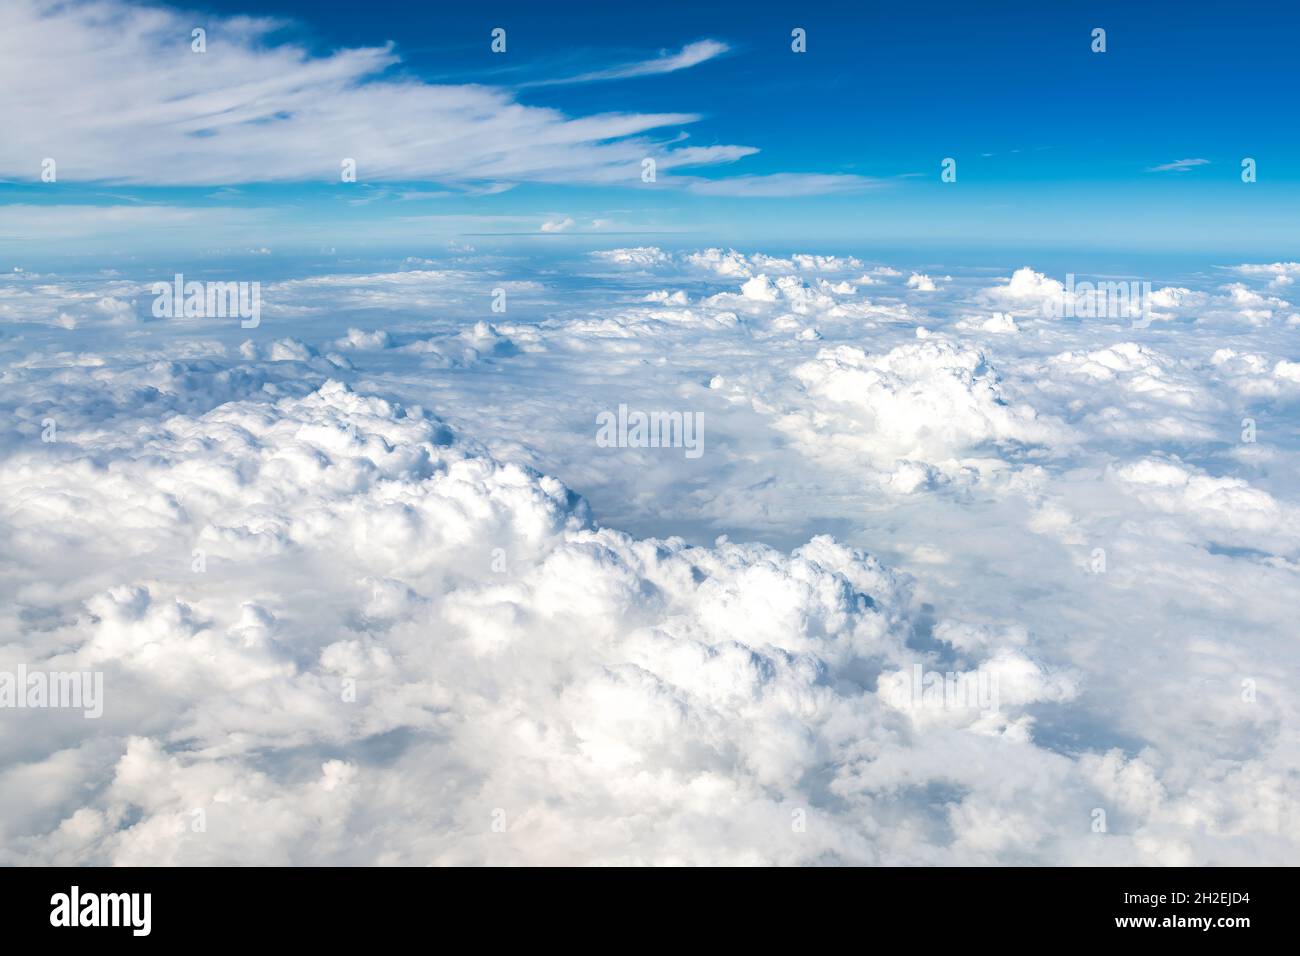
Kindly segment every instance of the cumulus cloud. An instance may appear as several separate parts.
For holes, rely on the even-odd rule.
[[[1003,283],[982,289],[977,297],[981,303],[1004,311],[1016,318],[1103,320],[1143,328],[1157,322],[1220,320],[1261,322],[1271,318],[1273,312],[1257,308],[1261,306],[1287,307],[1285,302],[1260,296],[1239,283],[1223,287],[1227,295],[1215,296],[1208,290],[1174,286],[1156,286],[1149,280],[1127,277],[1078,277],[1068,273],[1064,283],[1026,266],[1018,269]]]
[[[936,479],[939,472],[961,473],[960,459],[970,457],[987,445],[1042,444],[1066,437],[1064,426],[1041,418],[1032,407],[1008,401],[996,373],[982,352],[963,348],[945,339],[927,338],[876,356],[851,346],[823,349],[814,360],[796,367],[792,373],[799,386],[800,405],[778,410],[777,426],[808,449],[812,454],[883,471],[896,477],[890,485],[908,492]]]
[[[1300,263],[1290,262],[1278,262],[1270,264],[1245,264],[1234,267],[1236,271],[1243,275],[1252,277],[1261,276],[1269,276],[1269,288],[1280,290],[1286,289],[1294,285],[1297,276],[1300,276]]]
[[[1032,322],[1032,305],[1057,290],[1032,268],[990,294],[973,269],[920,298],[901,281],[921,263],[873,266],[847,255],[640,247],[601,251],[578,280],[541,266],[469,256],[267,281],[261,327],[197,320],[149,321],[147,273],[74,278],[22,273],[0,279],[0,670],[93,668],[105,674],[105,716],[6,710],[0,740],[0,863],[1110,863],[1282,863],[1296,855],[1295,661],[1288,644],[1300,570],[1293,417],[1300,401],[1300,361],[1284,327],[1229,321],[1232,294],[1191,275],[1164,289],[1179,325]],[[594,415],[619,404],[702,412],[709,451],[695,462],[654,449],[595,449]],[[998,701],[925,697],[944,686],[996,689]],[[510,311],[484,319],[495,287],[508,291]],[[1091,833],[1093,809],[1107,811],[1109,832]]]
[[[1019,334],[1019,327],[1011,316],[1002,312],[996,312],[988,317],[968,317],[958,320],[954,327],[963,331],[973,330],[1000,335],[1009,334]]]
[[[1272,277],[1283,276],[1292,277],[1300,275],[1300,263],[1294,262],[1277,262],[1269,264],[1241,264],[1233,267],[1235,271],[1247,276],[1265,276]]]
[[[24,453],[5,462],[5,533],[27,551],[39,536],[94,560],[108,560],[123,532],[132,535],[136,580],[87,591],[58,628],[48,667],[105,668],[113,696],[97,743],[49,753],[69,769],[52,780],[44,813],[18,823],[8,816],[4,860],[121,863],[269,862],[810,861],[827,854],[847,862],[903,858],[845,810],[819,809],[803,781],[831,761],[850,807],[863,808],[898,782],[855,780],[855,761],[895,750],[923,727],[866,691],[854,673],[864,659],[908,664],[909,585],[871,557],[821,536],[788,555],[757,545],[686,546],[680,539],[640,539],[592,525],[585,504],[558,481],[486,458],[429,415],[328,383],[310,394],[269,405],[236,401],[196,418],[174,415],[156,433],[116,447],[108,477],[85,483],[95,444],[77,444],[57,463]],[[992,659],[1007,693],[1000,719],[980,723],[977,731],[1030,751],[1023,707],[1044,697],[1042,666],[1011,650]],[[792,808],[806,806],[825,819],[826,832],[814,842],[784,838]],[[394,801],[397,793],[454,767],[438,801]],[[704,844],[687,836],[717,816],[721,799],[733,822]],[[88,797],[73,781],[93,763],[105,776],[103,789]],[[389,823],[359,844],[348,831],[381,816]],[[386,738],[398,742],[394,755],[375,763],[366,746]],[[317,771],[300,774],[293,755],[305,749],[320,754]],[[195,837],[183,825],[197,808],[207,814],[207,831]],[[0,793],[22,778],[22,764],[0,774]],[[509,825],[506,839],[491,839],[498,808]],[[283,586],[307,566],[327,577]]]
[[[637,247],[605,250],[599,250],[592,253],[594,258],[617,265],[636,266],[644,268],[657,267],[671,263],[672,257],[667,253],[656,247]]]
[[[1016,270],[1004,284],[987,288],[983,293],[984,298],[1019,315],[1043,315],[1060,308],[1065,300],[1065,285],[1027,266]]]
[[[1211,313],[1245,321],[1253,325],[1262,325],[1270,323],[1275,317],[1277,311],[1289,309],[1292,305],[1287,301],[1278,297],[1263,295],[1238,282],[1222,286],[1221,291],[1226,295],[1214,297],[1211,301]]]
[[[592,253],[595,258],[612,263],[666,269],[677,267],[705,270],[721,277],[751,277],[760,273],[768,275],[792,275],[826,273],[846,273],[863,269],[863,261],[851,256],[820,255],[797,253],[787,258],[768,255],[760,252],[747,254],[735,250],[715,247],[672,254],[655,247],[636,247],[596,251]],[[853,281],[869,285],[872,280],[868,277]]]
[[[1281,543],[1284,551],[1300,550],[1300,510],[1280,503],[1266,492],[1252,487],[1242,479],[1206,475],[1175,460],[1147,458],[1116,467],[1112,475],[1128,492],[1137,496],[1147,505],[1167,513],[1184,515],[1196,523],[1219,531],[1241,533],[1242,538],[1258,542],[1261,536]]]

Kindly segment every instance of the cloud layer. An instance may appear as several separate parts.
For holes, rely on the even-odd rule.
[[[994,277],[946,263],[933,291],[908,280],[931,266],[831,255],[631,247],[537,269],[467,250],[384,268],[268,280],[262,326],[151,317],[148,274],[79,278],[16,272],[0,283],[0,555],[0,670],[95,670],[105,675],[104,717],[54,710],[0,710],[0,863],[576,863],[1195,864],[1287,862],[1299,842],[1291,629],[1300,563],[1299,449],[1292,432],[1300,385],[1284,293],[1264,290],[1279,270],[1244,263],[1224,277],[1180,277],[1160,323],[1058,318],[1040,302],[1065,291],[1061,279],[1029,268]],[[693,461],[674,449],[597,447],[595,415],[620,404],[703,414],[707,452]],[[974,683],[996,679],[997,705],[917,700],[916,670]],[[508,290],[508,311],[487,313],[495,287]],[[1253,296],[1277,298],[1262,317]]]

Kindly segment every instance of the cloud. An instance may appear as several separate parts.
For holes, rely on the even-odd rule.
[[[1195,167],[1210,164],[1210,160],[1202,158],[1193,158],[1189,159],[1182,159],[1159,165],[1147,168],[1147,172],[1159,172],[1172,171],[1183,172]]]
[[[1273,496],[1241,479],[1207,475],[1176,460],[1145,458],[1114,468],[1110,476],[1128,492],[1136,496],[1146,505],[1166,513],[1183,515],[1195,523],[1242,542],[1266,543],[1274,547],[1293,548],[1300,539],[1300,509],[1277,501]]]
[[[733,249],[715,247],[672,254],[655,247],[637,247],[596,251],[592,254],[595,258],[619,264],[631,264],[662,269],[679,269],[704,270],[721,277],[749,277],[759,274],[791,275],[810,273],[844,273],[862,270],[863,262],[854,257],[797,253],[787,258],[758,253],[746,255]]]
[[[669,170],[677,168],[731,163],[760,151],[756,148],[740,146],[710,146],[708,147],[680,147],[659,155],[657,159],[657,170]],[[698,181],[688,178],[683,179],[688,185]]]
[[[1269,264],[1243,264],[1231,267],[1236,271],[1244,275],[1253,276],[1268,276],[1272,277],[1281,276],[1300,276],[1300,263],[1294,262],[1277,262]]]
[[[912,718],[859,688],[854,662],[877,658],[908,669],[908,585],[869,556],[822,536],[786,555],[760,545],[687,546],[680,540],[639,539],[591,524],[586,505],[556,480],[491,460],[426,414],[330,382],[298,399],[229,403],[198,417],[176,416],[130,443],[75,439],[59,465],[22,453],[0,467],[11,493],[3,515],[9,540],[25,550],[39,537],[97,562],[129,536],[136,566],[117,565],[118,585],[88,590],[58,629],[57,649],[39,664],[105,671],[111,694],[99,748],[73,757],[74,775],[95,774],[93,793],[59,772],[62,748],[52,753],[41,813],[5,814],[3,860],[156,864],[223,860],[339,863],[669,860],[862,861],[901,857],[854,830],[868,794],[892,787],[887,777],[853,782],[844,810],[822,809],[827,829],[813,842],[786,837],[757,850],[756,837],[811,801],[801,782],[831,759],[849,786],[853,753],[887,755]],[[1022,649],[996,658],[1008,675],[1005,709],[973,729],[1029,755],[1020,714],[1034,700],[1062,697],[1058,683]],[[704,844],[688,838],[700,822],[714,818],[721,793],[733,822]],[[442,778],[440,801],[391,804],[390,796]],[[114,461],[105,479],[89,484],[76,477],[104,454]],[[7,803],[24,770],[13,766],[0,774],[0,799]],[[397,745],[390,758],[374,763],[366,747],[387,737]],[[197,809],[207,814],[204,833],[177,826]],[[295,753],[318,753],[317,771],[297,772]],[[327,577],[287,586],[305,563]],[[509,826],[504,840],[489,837],[498,808]],[[201,574],[189,566],[194,548],[205,557]],[[554,841],[575,826],[588,838]],[[168,572],[168,553],[185,559]]]
[[[664,74],[690,68],[718,57],[729,51],[730,47],[724,42],[708,39],[689,43],[676,53],[663,52],[655,58],[625,64],[602,70],[590,72],[567,78],[541,80],[523,84],[523,86],[547,86],[619,80]]]
[[[37,180],[43,157],[55,158],[60,182],[86,181],[152,185],[199,185],[299,181],[338,183],[343,160],[355,159],[359,181],[428,180],[451,184],[562,183],[639,183],[642,157],[659,154],[670,163],[673,151],[646,134],[697,121],[692,113],[610,113],[581,117],[521,104],[506,90],[474,85],[435,85],[389,74],[401,61],[391,46],[342,49],[326,56],[313,56],[300,47],[269,42],[276,24],[266,20],[208,18],[208,52],[190,50],[191,19],[177,12],[107,0],[70,4],[20,0],[7,6],[0,42],[0,82],[8,92],[0,103],[0,175],[25,181]],[[709,40],[663,60],[663,68],[680,67],[716,51]],[[78,96],[64,96],[63,79],[78,77]],[[705,153],[695,152],[692,162],[709,162]]]
[[[645,247],[623,248],[605,250],[599,250],[592,253],[593,257],[616,265],[633,266],[648,269],[658,267],[669,263],[673,260],[670,255],[657,247]]]
[[[960,459],[972,457],[989,447],[1060,443],[1069,436],[1063,424],[1040,416],[1030,405],[1010,401],[984,353],[942,339],[928,337],[874,356],[857,347],[845,345],[820,350],[815,359],[792,370],[798,386],[792,396],[772,409],[777,427],[813,455],[843,465],[881,472],[892,489],[910,492],[931,483],[963,476]]]
[[[754,263],[747,257],[733,250],[723,250],[719,248],[710,248],[705,250],[685,254],[683,260],[688,266],[705,269],[719,276],[730,277],[748,277],[753,275],[755,271]]]
[[[762,175],[747,175],[715,180],[696,180],[689,185],[690,191],[700,195],[736,197],[781,198],[853,193],[885,186],[887,181],[863,176],[842,174],[781,173]]]
[[[570,217],[558,217],[546,220],[540,227],[540,232],[549,233],[562,232],[572,228],[577,223]]]
[[[1007,282],[1001,285],[985,288],[981,294],[982,299],[1007,310],[1017,316],[1060,314],[1066,295],[1064,284],[1026,266],[1016,270]]]
[[[1293,285],[1300,274],[1300,263],[1292,262],[1277,262],[1269,264],[1244,264],[1233,267],[1240,274],[1252,277],[1263,276],[1270,277],[1269,287],[1273,289],[1285,289]]]
[[[1084,424],[1093,435],[1142,441],[1157,436],[1167,440],[1209,441],[1215,438],[1215,418],[1224,413],[1224,404],[1202,380],[1200,362],[1177,359],[1148,344],[1128,341],[1093,350],[1067,351],[1052,356],[1043,364],[1032,363],[1025,371],[1036,373],[1037,387],[1046,400],[1069,406],[1073,422]],[[1116,414],[1121,404],[1128,414]]]
[[[989,290],[986,270],[899,260],[897,269],[812,251],[641,246],[603,250],[578,264],[466,254],[265,281],[260,328],[208,320],[148,321],[149,265],[119,264],[124,274],[21,272],[0,276],[0,634],[0,669],[86,667],[105,673],[105,716],[6,710],[0,744],[0,864],[448,863],[1031,864],[1284,863],[1296,856],[1292,623],[1300,564],[1294,417],[1300,405],[1300,360],[1285,326],[1242,324],[1232,309],[1262,306],[1195,273],[1164,290],[1179,323],[1135,330],[1106,323],[1024,322],[1008,317],[1056,288],[1032,269]],[[651,449],[595,449],[594,415],[619,403],[703,413],[709,449],[697,462]],[[998,682],[998,708],[911,706],[914,668]],[[902,280],[919,268],[955,278],[920,298]],[[509,290],[510,312],[482,321],[495,287]],[[1107,811],[1108,833],[1090,831],[1095,808]],[[45,419],[58,421],[58,441],[40,440]]]

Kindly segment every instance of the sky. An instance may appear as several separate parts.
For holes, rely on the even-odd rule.
[[[1194,4],[591,5],[269,4],[260,7],[9,1],[0,10],[0,770],[0,865],[1280,865],[1300,860],[1300,718],[1294,618],[1300,594],[1300,259],[1289,7]],[[63,674],[81,698],[29,692]]]
[[[1221,253],[1294,245],[1300,143],[1288,115],[1296,86],[1285,24],[1297,15],[1289,4],[1253,5],[1248,13],[1200,3],[1085,3],[909,6],[740,4],[574,7],[571,16],[548,16],[525,3],[456,10],[451,5],[367,4],[364,16],[350,3],[215,4],[197,12],[91,4],[44,19],[24,0],[7,13],[0,168],[0,244],[34,254],[56,254],[69,238],[112,252],[215,242],[302,251],[328,236],[330,246],[373,251],[422,238],[493,234],[556,238],[581,234],[681,234],[713,240],[905,241],[932,246],[1022,242]],[[192,53],[188,32],[206,23],[207,52]],[[339,182],[344,157],[359,160],[356,183]],[[658,160],[655,183],[641,182],[641,159]],[[791,29],[807,30],[807,53],[792,52]],[[57,161],[58,182],[40,181],[42,159]],[[1242,159],[1256,160],[1257,182],[1241,182]],[[492,53],[491,30],[506,29],[506,52]],[[957,182],[941,182],[941,162],[956,159]],[[75,138],[72,129],[91,115],[94,139]],[[1096,27],[1106,29],[1106,52],[1092,52]]]

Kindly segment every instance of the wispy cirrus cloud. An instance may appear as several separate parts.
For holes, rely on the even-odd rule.
[[[1147,168],[1147,172],[1166,172],[1170,171],[1183,172],[1195,167],[1210,164],[1210,160],[1202,158],[1190,158],[1177,160],[1167,163]]]
[[[434,84],[385,74],[401,60],[391,46],[344,49],[320,58],[293,44],[270,45],[269,35],[279,24],[246,18],[206,19],[207,51],[191,50],[191,18],[174,11],[108,0],[66,4],[42,0],[18,0],[6,6],[5,29],[0,34],[0,119],[0,177],[37,181],[45,158],[55,159],[59,181],[179,186],[277,182],[339,182],[342,160],[355,159],[359,182],[431,180],[451,185],[482,183],[638,184],[643,157],[657,154],[667,166],[678,136],[656,137],[654,132],[693,123],[700,118],[692,112],[612,113],[573,117],[558,110],[521,105],[509,90],[469,84]],[[607,72],[635,76],[680,69],[718,54],[726,45],[704,40],[673,55]],[[691,162],[730,161],[752,148],[722,146],[715,161],[697,151]],[[67,95],[67,77],[77,77],[77,95]]]
[[[778,198],[823,195],[857,192],[885,186],[886,180],[848,174],[776,173],[763,175],[747,175],[715,180],[695,180],[688,188],[696,194],[713,196]]]
[[[533,87],[611,81],[664,74],[690,68],[718,57],[728,52],[731,48],[725,42],[709,39],[689,43],[676,53],[662,51],[658,57],[623,64],[603,70],[588,72],[570,77],[533,81],[521,85]]]

